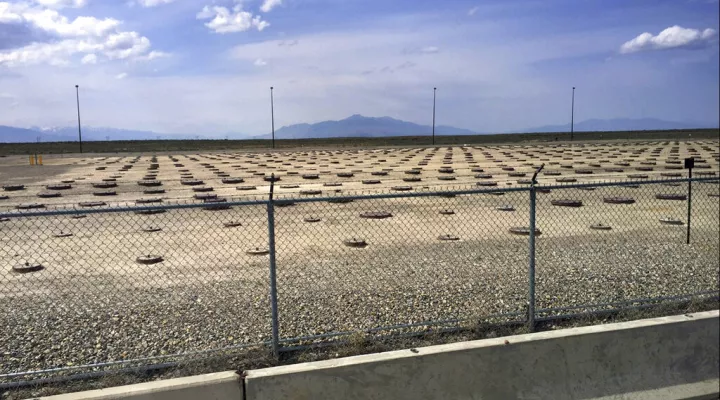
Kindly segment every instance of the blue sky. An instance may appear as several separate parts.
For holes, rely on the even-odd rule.
[[[86,125],[192,134],[237,132],[255,135],[269,132],[269,86],[275,86],[276,126],[343,118],[356,113],[371,116],[387,116],[424,124],[431,123],[432,87],[438,87],[437,123],[487,132],[519,130],[536,126],[568,123],[571,88],[576,85],[576,121],[594,118],[656,118],[717,126],[719,117],[718,2],[710,0],[506,0],[502,1],[354,0],[19,0],[0,3],[0,124],[18,126],[63,126],[75,124],[74,84],[80,84],[83,120]]]

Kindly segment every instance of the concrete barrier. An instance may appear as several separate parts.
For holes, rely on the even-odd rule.
[[[159,381],[74,393],[46,397],[45,399],[60,400],[104,400],[117,399],[140,400],[193,400],[197,399],[208,400],[226,400],[233,399],[240,400],[244,399],[242,382],[240,376],[232,371],[228,371]]]
[[[246,400],[311,399],[621,399],[693,399],[718,398],[720,379],[720,322],[718,311],[577,328],[413,349],[248,371],[245,380]]]
[[[720,320],[718,311],[569,329],[435,346],[248,371],[244,381],[233,371],[48,397],[53,400],[128,399],[136,400],[237,399],[249,400],[382,399],[394,400],[415,399],[604,399],[662,400],[667,399],[717,399],[720,392]]]

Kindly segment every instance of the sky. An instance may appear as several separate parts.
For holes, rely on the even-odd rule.
[[[173,133],[204,134],[242,133],[256,136],[270,132],[270,86],[273,90],[276,127],[298,123],[342,119],[354,114],[391,117],[427,125],[432,123],[433,87],[437,87],[437,124],[488,132],[502,132],[569,122],[572,90],[575,86],[575,120],[621,118],[652,118],[717,126],[719,119],[719,1],[715,0],[246,0],[0,0],[0,124],[21,127],[71,126],[76,123],[76,88],[79,84],[83,125]]]

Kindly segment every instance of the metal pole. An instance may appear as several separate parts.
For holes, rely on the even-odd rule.
[[[692,194],[692,168],[689,168],[688,183],[687,209],[687,225],[686,240],[686,244],[690,244],[691,220],[691,216]]]
[[[575,87],[572,87],[572,94],[571,113],[571,131],[570,140],[573,141],[574,137],[574,97]]]
[[[536,191],[532,183],[530,190],[530,215],[529,238],[529,269],[528,273],[529,281],[528,304],[528,314],[527,319],[529,332],[534,332],[535,324],[534,317],[535,319],[535,240],[536,218],[535,212],[536,202]]]
[[[269,249],[270,292],[272,337],[271,339],[273,356],[279,358],[279,326],[277,300],[276,264],[275,233],[274,206],[273,196],[274,188],[274,174],[273,172],[270,185],[269,200],[267,204],[268,224]]]
[[[535,172],[531,180],[530,193],[530,209],[529,244],[529,265],[528,278],[529,282],[528,301],[528,313],[527,317],[528,329],[529,332],[534,332],[535,326],[535,253],[536,249],[535,242],[536,237],[535,233],[536,229],[536,191],[535,186],[537,182],[536,178],[540,171],[545,167],[543,163]]]
[[[432,134],[432,144],[435,145],[435,125],[436,105],[436,87],[434,87],[433,90],[433,115]]]
[[[271,101],[271,116],[272,136],[272,147],[274,150],[275,146],[275,141],[274,120],[274,110],[273,87],[270,87]]]
[[[75,85],[76,89],[77,110],[78,120],[79,145],[81,155],[83,153],[82,142],[81,124],[80,113],[79,92],[79,85]]]

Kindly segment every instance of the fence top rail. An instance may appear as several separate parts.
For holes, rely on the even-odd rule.
[[[479,188],[475,187],[463,189],[437,190],[413,192],[400,192],[396,193],[382,192],[378,193],[314,197],[297,197],[297,193],[291,193],[284,195],[277,196],[273,200],[265,199],[242,200],[232,199],[223,203],[202,202],[172,203],[168,204],[125,206],[106,206],[95,208],[78,208],[74,206],[63,208],[59,206],[55,208],[32,211],[19,210],[0,212],[0,217],[14,218],[53,216],[85,214],[120,213],[153,210],[166,210],[193,209],[217,206],[242,206],[265,205],[271,202],[315,203],[342,200],[364,200],[433,197],[484,194],[503,192],[531,192],[533,185],[523,185],[525,186]],[[670,183],[685,183],[689,182],[702,183],[720,182],[720,177],[697,177],[695,178],[641,179],[622,181],[601,181],[578,183],[539,185],[533,186],[537,190],[557,190],[592,187],[617,187],[639,185],[648,185]]]
[[[88,214],[118,213],[144,211],[151,210],[166,210],[193,209],[217,206],[242,206],[263,205],[267,204],[268,200],[241,200],[216,203],[209,202],[205,203],[203,202],[164,204],[133,206],[103,206],[95,208],[78,208],[74,206],[53,208],[36,211],[24,211],[0,212],[0,217],[13,218],[53,216]]]
[[[696,182],[700,183],[707,182],[716,182],[720,181],[720,177],[700,177],[686,178],[645,179],[639,179],[623,181],[602,181],[578,183],[549,184],[541,185],[535,185],[536,189],[570,189],[575,188],[598,187],[627,186],[640,185],[647,185],[671,183],[681,183]]]
[[[291,194],[274,198],[274,202],[284,202],[305,203],[324,202],[336,200],[364,200],[383,199],[406,198],[431,197],[439,197],[455,195],[465,195],[484,194],[502,192],[529,192],[530,186],[520,187],[502,187],[499,186],[490,188],[473,188],[445,190],[439,190],[412,192],[405,192],[391,193],[385,192],[366,194],[343,195],[335,196],[311,197],[301,198],[292,196]]]
[[[532,190],[532,185],[522,185],[524,186],[506,187],[472,188],[448,190],[440,190],[417,192],[361,194],[351,195],[331,196],[302,198],[294,197],[290,194],[278,197],[276,192],[275,201],[279,201],[299,203],[325,202],[332,200],[365,200],[382,199],[428,197],[455,195],[465,195],[482,194],[502,192],[528,192]],[[566,189],[590,187],[605,187],[661,184],[665,183],[710,182],[720,181],[720,177],[699,177],[690,179],[686,178],[673,178],[657,179],[651,180],[647,179],[622,181],[599,181],[583,183],[547,185],[535,185],[535,189],[554,189],[559,190]]]

